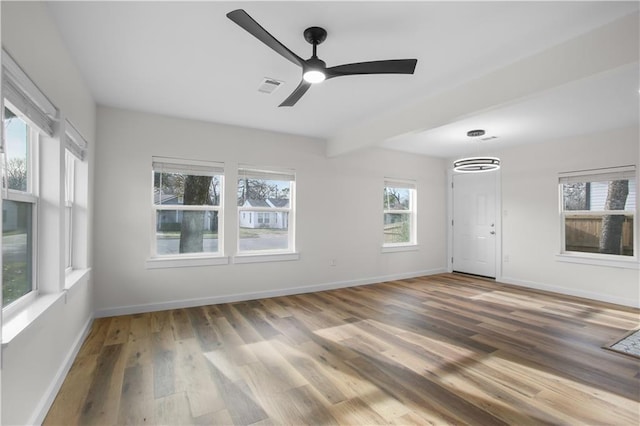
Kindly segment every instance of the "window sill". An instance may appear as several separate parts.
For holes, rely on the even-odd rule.
[[[640,265],[637,258],[625,259],[620,256],[616,256],[612,259],[604,258],[600,255],[577,254],[571,253],[561,253],[556,255],[556,260],[560,262],[576,263],[596,266],[600,266],[629,269],[640,269]]]
[[[159,269],[164,268],[187,267],[209,266],[224,265],[229,264],[229,256],[203,257],[181,257],[164,257],[150,258],[146,260],[146,269]]]
[[[407,252],[410,251],[418,251],[419,249],[419,245],[415,244],[406,244],[402,245],[392,245],[384,246],[381,248],[381,252],[384,253]]]
[[[30,303],[10,317],[4,320],[2,328],[2,347],[6,346],[32,324],[44,313],[59,300],[64,297],[64,291],[57,294],[49,294],[39,295]]]
[[[88,275],[91,269],[89,268],[85,268],[83,269],[73,269],[68,272],[65,277],[65,290],[69,290],[73,287],[78,283],[83,280],[84,277]]]
[[[234,264],[269,262],[288,261],[292,261],[299,260],[301,254],[293,252],[286,253],[257,253],[245,254],[234,256],[233,261]]]

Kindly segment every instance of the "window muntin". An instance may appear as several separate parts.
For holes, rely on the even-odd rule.
[[[407,245],[416,245],[416,195],[415,184],[411,182],[394,181],[386,180],[383,192],[383,246],[387,247]]]
[[[637,193],[634,167],[621,168],[602,170],[572,174],[560,177],[559,182],[561,203],[562,239],[562,252],[584,254],[591,256],[604,257],[622,256],[626,258],[636,257],[635,226],[636,199]]]
[[[295,174],[291,172],[283,172],[245,168],[241,168],[238,175],[237,188],[238,222],[238,253],[266,253],[291,252],[295,251],[294,243],[293,222],[294,216],[293,212],[295,184]]]
[[[38,136],[35,128],[25,120],[18,110],[6,105],[4,109],[3,121],[5,140],[5,149],[3,169],[3,230],[2,241],[3,307],[12,305],[28,295],[35,293],[36,287],[35,273],[36,267],[35,256],[37,197],[35,190],[35,177],[34,168],[36,143]]]
[[[222,230],[223,168],[217,163],[168,159],[154,159],[153,168],[154,239],[153,246],[154,256],[178,256],[219,255],[222,251]]]

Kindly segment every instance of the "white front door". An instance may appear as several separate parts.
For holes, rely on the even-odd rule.
[[[458,173],[453,175],[453,260],[452,267],[454,271],[496,278],[496,240],[497,236],[496,215],[496,195],[498,172],[485,172],[483,173]]]

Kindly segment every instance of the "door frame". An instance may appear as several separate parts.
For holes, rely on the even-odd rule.
[[[503,238],[502,215],[501,173],[500,169],[485,173],[496,173],[495,202],[495,210],[496,214],[495,223],[495,228],[497,233],[496,240],[495,263],[495,281],[501,281],[502,275],[502,244]],[[453,270],[453,265],[452,261],[453,253],[453,194],[454,189],[453,184],[453,179],[454,173],[452,169],[448,169],[447,172],[447,271],[451,273]]]

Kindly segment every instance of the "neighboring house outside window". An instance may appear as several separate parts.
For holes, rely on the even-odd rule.
[[[600,258],[624,257],[629,258],[636,257],[637,244],[634,240],[637,190],[635,167],[625,167],[561,174],[559,179],[561,206],[562,253],[571,253]]]
[[[395,180],[387,179],[384,184],[383,197],[383,246],[388,247],[416,245],[416,187],[415,182],[409,181]]]
[[[295,174],[291,171],[280,171],[249,168],[240,168],[238,174],[237,196],[239,213],[238,232],[238,253],[287,253],[295,251],[294,236],[294,216]]]
[[[222,237],[223,181],[224,169],[221,163],[153,157],[153,195],[154,229],[153,257],[172,256],[188,257],[193,256],[222,256]]]

